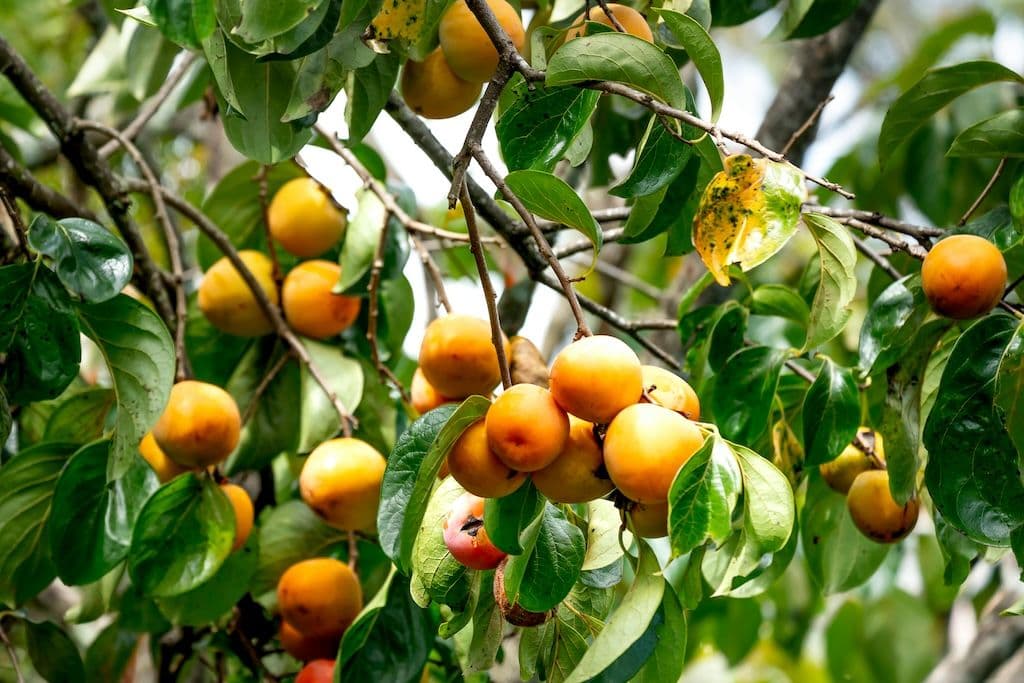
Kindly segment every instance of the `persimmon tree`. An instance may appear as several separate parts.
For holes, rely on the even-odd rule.
[[[346,0],[7,3],[0,25],[0,563],[0,679],[9,680],[485,681],[874,680],[1011,680],[1022,674],[1018,563],[1024,558],[1024,304],[1024,142],[1023,75],[987,54],[1001,25],[986,9],[966,7],[917,29],[912,53],[860,78],[856,104],[870,125],[832,121],[847,148],[824,174],[807,162],[836,83],[869,30],[900,34],[910,3],[812,1]],[[726,60],[757,41],[784,42],[791,63],[758,131],[726,127]],[[978,640],[962,655],[950,652],[957,633],[944,630],[954,603],[973,606]],[[429,168],[445,181],[446,196],[426,196],[402,181]],[[466,113],[458,147],[446,148],[434,121]],[[415,145],[416,160],[395,157],[396,134]],[[1006,29],[1019,45],[1020,17]]]

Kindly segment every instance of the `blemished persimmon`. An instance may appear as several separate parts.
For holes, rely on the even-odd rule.
[[[252,500],[247,492],[241,487],[232,483],[224,483],[219,486],[231,503],[235,519],[235,539],[231,551],[237,551],[245,545],[252,530],[254,519],[254,508]]]
[[[668,535],[668,503],[647,504],[637,503],[628,513],[634,529],[639,536],[646,538],[660,538]]]
[[[440,46],[451,68],[460,77],[469,82],[483,83],[490,80],[497,69],[499,58],[497,51],[483,28],[464,0],[456,0],[443,15],[439,27]],[[522,50],[525,43],[525,31],[521,20],[515,8],[504,0],[487,0],[488,5],[518,50]]]
[[[384,457],[369,444],[359,439],[346,437],[329,440],[318,446],[310,453],[303,466],[299,480],[301,497],[313,511],[330,525],[341,530],[370,532],[375,531],[381,484],[386,465]]]
[[[490,540],[484,527],[484,499],[467,492],[454,501],[450,512],[443,522],[443,538],[446,546],[456,560],[468,568],[479,570],[494,569],[507,555],[497,548]]]
[[[411,405],[416,412],[421,415],[426,413],[452,400],[440,394],[426,378],[421,369],[417,368],[414,373],[410,386]]]
[[[292,565],[280,577],[277,587],[278,607],[283,619],[296,629],[307,636],[330,637],[340,637],[362,609],[363,603],[361,587],[357,576],[347,564],[332,558],[312,558]]]
[[[203,314],[215,327],[228,334],[243,337],[253,337],[265,335],[273,330],[272,324],[260,307],[249,286],[228,258],[224,257],[212,265],[205,273],[198,290],[198,305]],[[263,253],[252,250],[241,250],[239,256],[271,303],[276,305],[280,299],[273,277],[272,261]]]
[[[286,182],[274,195],[269,205],[267,217],[270,233],[274,240],[290,253],[300,258],[316,258],[339,242],[347,226],[347,217],[334,203],[324,188],[312,178],[301,177]]]
[[[625,32],[653,44],[653,34],[645,18],[637,11],[630,7],[615,3],[608,3],[607,7]],[[615,25],[602,7],[592,6],[585,18],[582,16],[570,29],[566,35],[566,41],[582,36],[585,31],[585,21],[596,22],[614,29]]]
[[[440,393],[452,399],[461,399],[476,394],[488,396],[502,378],[495,349],[492,343],[490,323],[486,320],[462,314],[450,314],[433,320],[427,327],[419,354],[420,368],[428,382]],[[508,354],[508,340],[504,339],[504,349]]]
[[[180,465],[191,468],[206,467],[220,463],[233,452],[239,441],[241,425],[241,417],[235,400],[224,389],[208,383],[191,380],[176,383],[172,388],[168,402],[152,431],[156,443],[166,456]]]
[[[519,384],[511,387],[499,396],[490,407],[485,418],[487,442],[499,459],[512,469],[521,472],[533,472],[541,469],[553,462],[564,449],[569,436],[569,424],[568,415],[555,401],[549,391],[532,384]]]
[[[503,618],[512,625],[523,627],[535,627],[547,622],[556,612],[556,608],[545,612],[535,612],[527,610],[517,603],[512,602],[509,598],[505,583],[505,576],[507,565],[507,559],[503,559],[496,569],[493,579],[493,597]]]
[[[602,449],[595,436],[593,424],[570,415],[570,428],[569,437],[564,448],[554,461],[546,467],[533,473],[531,477],[538,490],[554,503],[582,503],[600,498],[612,491],[614,487],[605,469]]]
[[[879,463],[885,462],[884,443],[882,435],[868,428],[863,426],[858,429],[858,433],[863,441],[871,448],[877,460],[873,460],[863,451],[852,443],[846,446],[839,456],[833,460],[819,466],[819,470],[824,480],[828,486],[837,492],[846,495],[856,477],[863,472],[879,468]]]
[[[278,636],[283,649],[289,654],[300,661],[306,662],[319,659],[328,659],[333,660],[337,653],[340,638],[333,636],[326,637],[305,635],[287,622],[282,620],[279,629]]]
[[[678,470],[703,445],[704,437],[695,424],[673,411],[654,404],[635,404],[621,411],[608,427],[604,443],[605,466],[616,487],[627,497],[641,504],[666,503],[671,484]]]
[[[469,82],[459,77],[452,69],[440,48],[436,48],[421,62],[409,60],[404,65],[401,82],[401,90],[404,100],[413,111],[427,119],[447,119],[458,115],[470,109],[479,97],[483,85],[479,82]]]
[[[975,318],[992,310],[1002,298],[1007,279],[1007,267],[1003,255],[995,245],[982,237],[966,234],[951,236],[941,240],[930,250],[923,262],[921,274],[923,290],[933,310],[943,316],[959,320]]]
[[[304,666],[295,679],[295,683],[333,683],[336,663],[336,659],[319,659],[310,662]]]
[[[635,352],[622,341],[614,337],[603,335],[597,335],[580,339],[568,345],[555,358],[552,364],[550,380],[550,390],[556,401],[564,410],[584,420],[598,424],[607,424],[623,409],[641,399],[643,389],[641,364]]]
[[[167,457],[156,442],[152,432],[148,432],[139,444],[140,455],[146,460],[155,473],[159,482],[163,484],[182,474],[192,470],[192,468],[181,465]]]
[[[698,396],[688,382],[668,370],[652,365],[642,365],[642,374],[644,395],[642,400],[656,404],[679,413],[691,420],[698,420],[700,416],[700,404]]]
[[[324,339],[335,336],[352,325],[358,317],[361,305],[361,298],[333,293],[333,288],[339,281],[341,270],[338,264],[324,260],[313,260],[298,264],[287,274],[282,287],[282,305],[287,322],[300,335],[316,339]]]
[[[916,524],[919,513],[919,501],[913,497],[903,506],[898,505],[891,495],[888,472],[884,470],[869,470],[858,475],[851,486],[847,495],[847,504],[852,520],[859,531],[867,537],[879,543],[895,543],[908,535]]]
[[[465,430],[449,452],[446,460],[449,474],[469,493],[486,498],[497,498],[505,496],[518,489],[525,481],[527,475],[509,468],[494,452],[489,445],[486,431],[485,420],[481,419]]]

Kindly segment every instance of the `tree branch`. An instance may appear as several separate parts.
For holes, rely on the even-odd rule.
[[[23,200],[32,209],[49,215],[55,218],[82,217],[98,223],[97,217],[88,209],[77,205],[64,195],[41,183],[0,144],[0,182],[15,196]]]

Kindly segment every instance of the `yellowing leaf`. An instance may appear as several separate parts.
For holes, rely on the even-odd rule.
[[[375,37],[382,40],[400,39],[410,41],[416,41],[419,37],[420,29],[424,19],[426,6],[426,0],[406,0],[402,2],[386,1],[383,7],[372,22]]]
[[[724,286],[729,284],[728,265],[736,263],[746,272],[762,263],[780,250],[793,235],[798,225],[801,206],[806,199],[807,193],[801,174],[790,166],[765,159],[753,159],[747,155],[733,155],[724,160],[724,170],[715,175],[704,191],[693,224],[693,242],[703,261],[718,283]]]

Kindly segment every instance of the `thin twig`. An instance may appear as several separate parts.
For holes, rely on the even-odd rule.
[[[660,288],[613,264],[598,259],[593,265],[597,272],[634,290],[652,300],[659,301],[663,294]],[[575,260],[572,262],[582,267],[586,267],[590,264],[583,260]],[[671,321],[673,329],[676,325],[675,321]]]
[[[613,27],[617,32],[626,33],[626,31],[622,25],[615,16],[614,11],[608,5],[605,0],[596,0],[597,4],[599,5],[611,22]],[[589,8],[585,16],[589,19]]]
[[[869,236],[884,242],[894,250],[902,251],[919,260],[923,260],[927,256],[928,250],[919,244],[913,244],[902,239],[894,236],[879,228],[854,218],[847,217],[835,219],[840,223],[855,229]]]
[[[243,415],[242,416],[242,424],[246,425],[255,413],[259,400],[269,387],[272,382],[283,369],[288,362],[294,358],[294,357],[289,349],[282,353],[271,367],[266,372],[252,393]]]
[[[416,235],[410,233],[410,240],[420,259],[425,271],[429,277],[433,286],[438,300],[447,313],[451,313],[452,307],[449,301],[442,275],[437,264],[432,257],[430,252]]]
[[[390,368],[381,360],[379,347],[378,332],[379,310],[379,292],[385,252],[387,243],[391,216],[386,212],[383,218],[383,224],[372,262],[368,287],[369,306],[366,338],[370,347],[371,359],[381,378],[385,382],[389,382],[398,389],[402,399],[407,405],[412,402],[408,391]]]
[[[957,226],[964,226],[988,195],[1002,174],[1006,166],[1008,160],[1005,156],[999,162],[994,172],[980,194],[971,205],[959,220]]]
[[[14,233],[19,247],[25,257],[31,259],[31,253],[28,246],[28,231],[21,217],[20,212],[15,201],[8,193],[4,186],[0,184],[0,199],[6,212],[9,217],[14,228]]]
[[[873,224],[886,229],[913,237],[919,241],[927,242],[928,238],[945,236],[945,231],[939,228],[917,225],[909,223],[875,212],[853,209],[842,209],[814,204],[805,204],[801,211],[818,213],[835,218],[853,218],[863,222]]]
[[[558,247],[553,248],[555,256],[560,259],[593,249],[593,243],[587,239],[583,239]],[[614,228],[602,230],[602,235],[603,243],[606,244],[618,242],[623,236],[625,231],[624,228]]]
[[[4,628],[0,624],[0,639],[4,644],[12,664],[16,677],[18,683],[24,683],[24,679],[17,654]]]
[[[483,289],[491,328],[492,342],[496,352],[502,381],[503,388],[508,389],[512,384],[510,370],[504,347],[504,340],[497,308],[497,298],[491,280],[481,242],[476,217],[476,213],[465,182],[461,188],[460,196],[467,225],[467,230],[470,237],[470,248],[475,260]]]
[[[878,267],[889,275],[892,279],[897,280],[903,276],[892,264],[888,259],[875,251],[862,239],[852,235],[851,236],[857,249],[869,259]]]
[[[279,288],[283,281],[283,275],[278,256],[275,241],[272,234],[270,224],[268,175],[270,166],[264,163],[255,178],[258,186],[258,198],[261,214],[261,219],[269,256],[272,264],[272,279]]]
[[[813,127],[824,109],[836,97],[830,93],[826,98],[821,101],[807,119],[790,137],[780,152],[783,155],[787,155],[797,141],[809,130]]]

